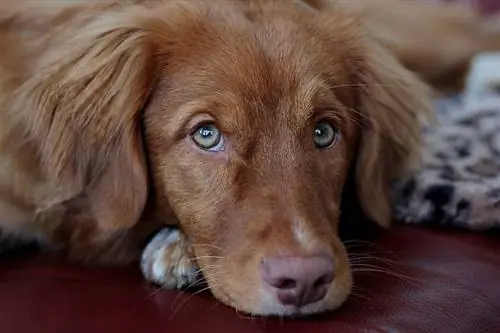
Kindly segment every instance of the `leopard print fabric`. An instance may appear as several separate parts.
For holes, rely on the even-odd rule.
[[[423,167],[404,183],[396,184],[394,188],[396,201],[395,210],[397,219],[406,223],[451,225],[474,230],[499,229],[500,225],[500,93],[464,101],[464,96],[455,96],[436,101],[436,109],[439,125],[424,130],[425,143],[423,161]]]

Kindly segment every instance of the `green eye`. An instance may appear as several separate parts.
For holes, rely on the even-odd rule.
[[[320,121],[316,123],[314,130],[314,142],[317,148],[321,149],[325,149],[330,147],[335,144],[338,139],[339,135],[338,130],[329,123],[325,121]]]
[[[192,135],[193,141],[202,149],[212,151],[221,151],[224,147],[223,137],[219,129],[213,124],[209,123],[210,124],[205,124],[198,127]]]

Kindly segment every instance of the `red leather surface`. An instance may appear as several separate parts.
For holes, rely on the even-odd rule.
[[[205,292],[197,295],[157,290],[143,282],[139,273],[134,268],[124,269],[88,268],[63,264],[51,258],[40,256],[0,260],[0,332],[10,333],[85,332],[127,333],[132,332],[158,332],[193,333],[197,332],[238,333],[279,332],[295,333],[338,332],[448,332],[459,333],[500,332],[500,237],[448,230],[430,230],[412,227],[397,227],[388,232],[381,233],[373,240],[376,244],[354,251],[379,257],[366,263],[388,272],[364,272],[356,274],[356,294],[339,311],[311,319],[289,320],[250,318],[220,304]]]

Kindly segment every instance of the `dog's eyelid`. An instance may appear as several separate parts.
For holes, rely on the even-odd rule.
[[[200,126],[208,124],[213,124],[222,132],[224,132],[222,128],[218,124],[217,119],[208,113],[204,111],[193,111],[188,114],[183,116],[179,121],[180,125],[175,132],[174,136],[176,141],[179,141],[190,137]]]
[[[222,132],[220,128],[213,119],[209,119],[208,118],[204,120],[200,120],[196,122],[191,122],[186,126],[188,135],[193,135],[199,128],[203,126],[212,125]]]
[[[339,127],[342,122],[342,118],[339,112],[336,108],[317,108],[314,112],[313,116],[311,120],[313,124],[315,124],[320,121],[325,121],[329,122],[332,126]]]

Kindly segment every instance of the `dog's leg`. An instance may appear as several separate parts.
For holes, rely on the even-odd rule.
[[[143,251],[141,259],[141,269],[144,276],[148,281],[170,289],[178,289],[195,286],[199,280],[200,275],[194,258],[195,256],[190,244],[185,235],[177,229],[171,228],[164,228],[155,235]]]

